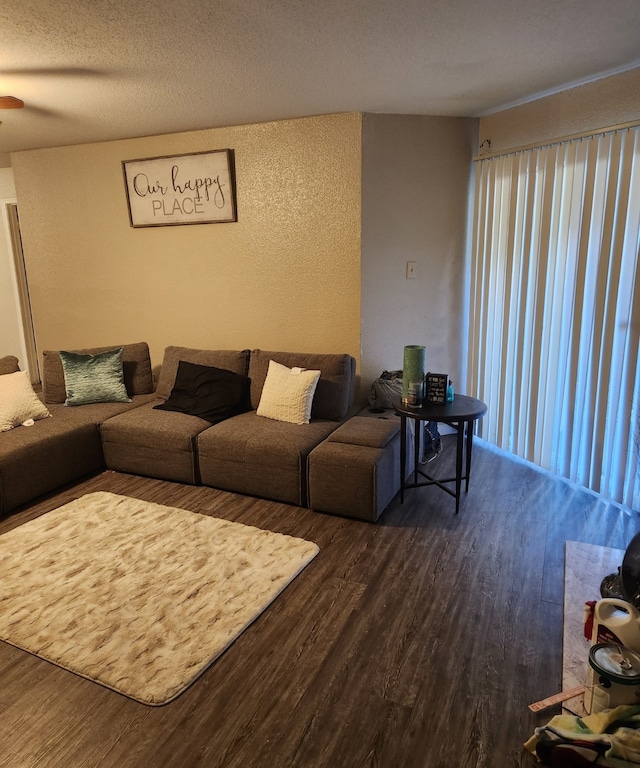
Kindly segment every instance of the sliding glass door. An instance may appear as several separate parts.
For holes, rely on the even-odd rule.
[[[476,174],[470,316],[470,389],[491,406],[482,426],[482,436],[501,447],[633,508],[640,508],[638,465],[640,298],[640,129],[633,128],[477,161]]]

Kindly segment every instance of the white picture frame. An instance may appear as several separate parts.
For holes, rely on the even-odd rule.
[[[232,149],[222,149],[188,154],[174,155],[152,158],[128,160],[122,162],[129,213],[130,224],[133,228],[195,224],[225,223],[237,221],[234,157]]]

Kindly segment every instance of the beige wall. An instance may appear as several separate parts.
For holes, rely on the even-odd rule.
[[[15,199],[16,192],[13,172],[11,168],[0,168],[0,199]]]
[[[350,113],[120,141],[22,152],[12,155],[38,350],[70,348],[147,340],[155,367],[161,363],[163,350],[169,344],[214,348],[253,348],[350,353],[360,361],[360,251],[361,115]],[[238,223],[132,229],[129,224],[121,161],[220,148],[235,149],[238,210]]]
[[[459,391],[464,391],[466,338],[465,317],[467,298],[465,259],[467,212],[472,156],[477,144],[477,120],[441,117],[365,114],[363,122],[362,264],[362,378],[365,388],[385,369],[402,369],[404,345],[419,344],[426,346],[428,370],[450,374]],[[417,262],[416,279],[406,279],[406,261]]]
[[[350,352],[358,362],[364,399],[371,381],[385,368],[401,367],[404,344],[425,343],[429,368],[449,373],[462,390],[464,360],[465,238],[471,157],[478,140],[476,119],[351,113],[139,139],[16,153],[13,159],[38,349],[74,348],[146,340],[150,344],[154,366],[159,366],[166,345]],[[227,147],[235,149],[238,205],[238,223],[135,229],[130,228],[121,164],[123,160]],[[417,279],[406,280],[406,261],[417,261]]]
[[[551,140],[564,136],[640,120],[640,67],[629,71],[605,78],[528,103],[484,117],[480,121],[479,144],[489,139],[491,143],[490,152],[499,152],[508,149]]]
[[[22,327],[14,264],[6,212],[6,206],[10,203],[15,203],[16,195],[13,172],[11,168],[1,168],[0,173],[0,356],[11,355],[18,357],[22,370],[27,370],[26,349]]]

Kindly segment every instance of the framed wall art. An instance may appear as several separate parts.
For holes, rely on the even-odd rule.
[[[231,149],[122,161],[130,221],[132,227],[145,227],[233,222],[237,221],[234,157]]]

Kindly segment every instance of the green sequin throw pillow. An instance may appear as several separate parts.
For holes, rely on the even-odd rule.
[[[93,355],[59,351],[64,373],[65,385],[67,395],[65,405],[70,406],[106,402],[131,402],[124,383],[122,358],[123,347]]]

